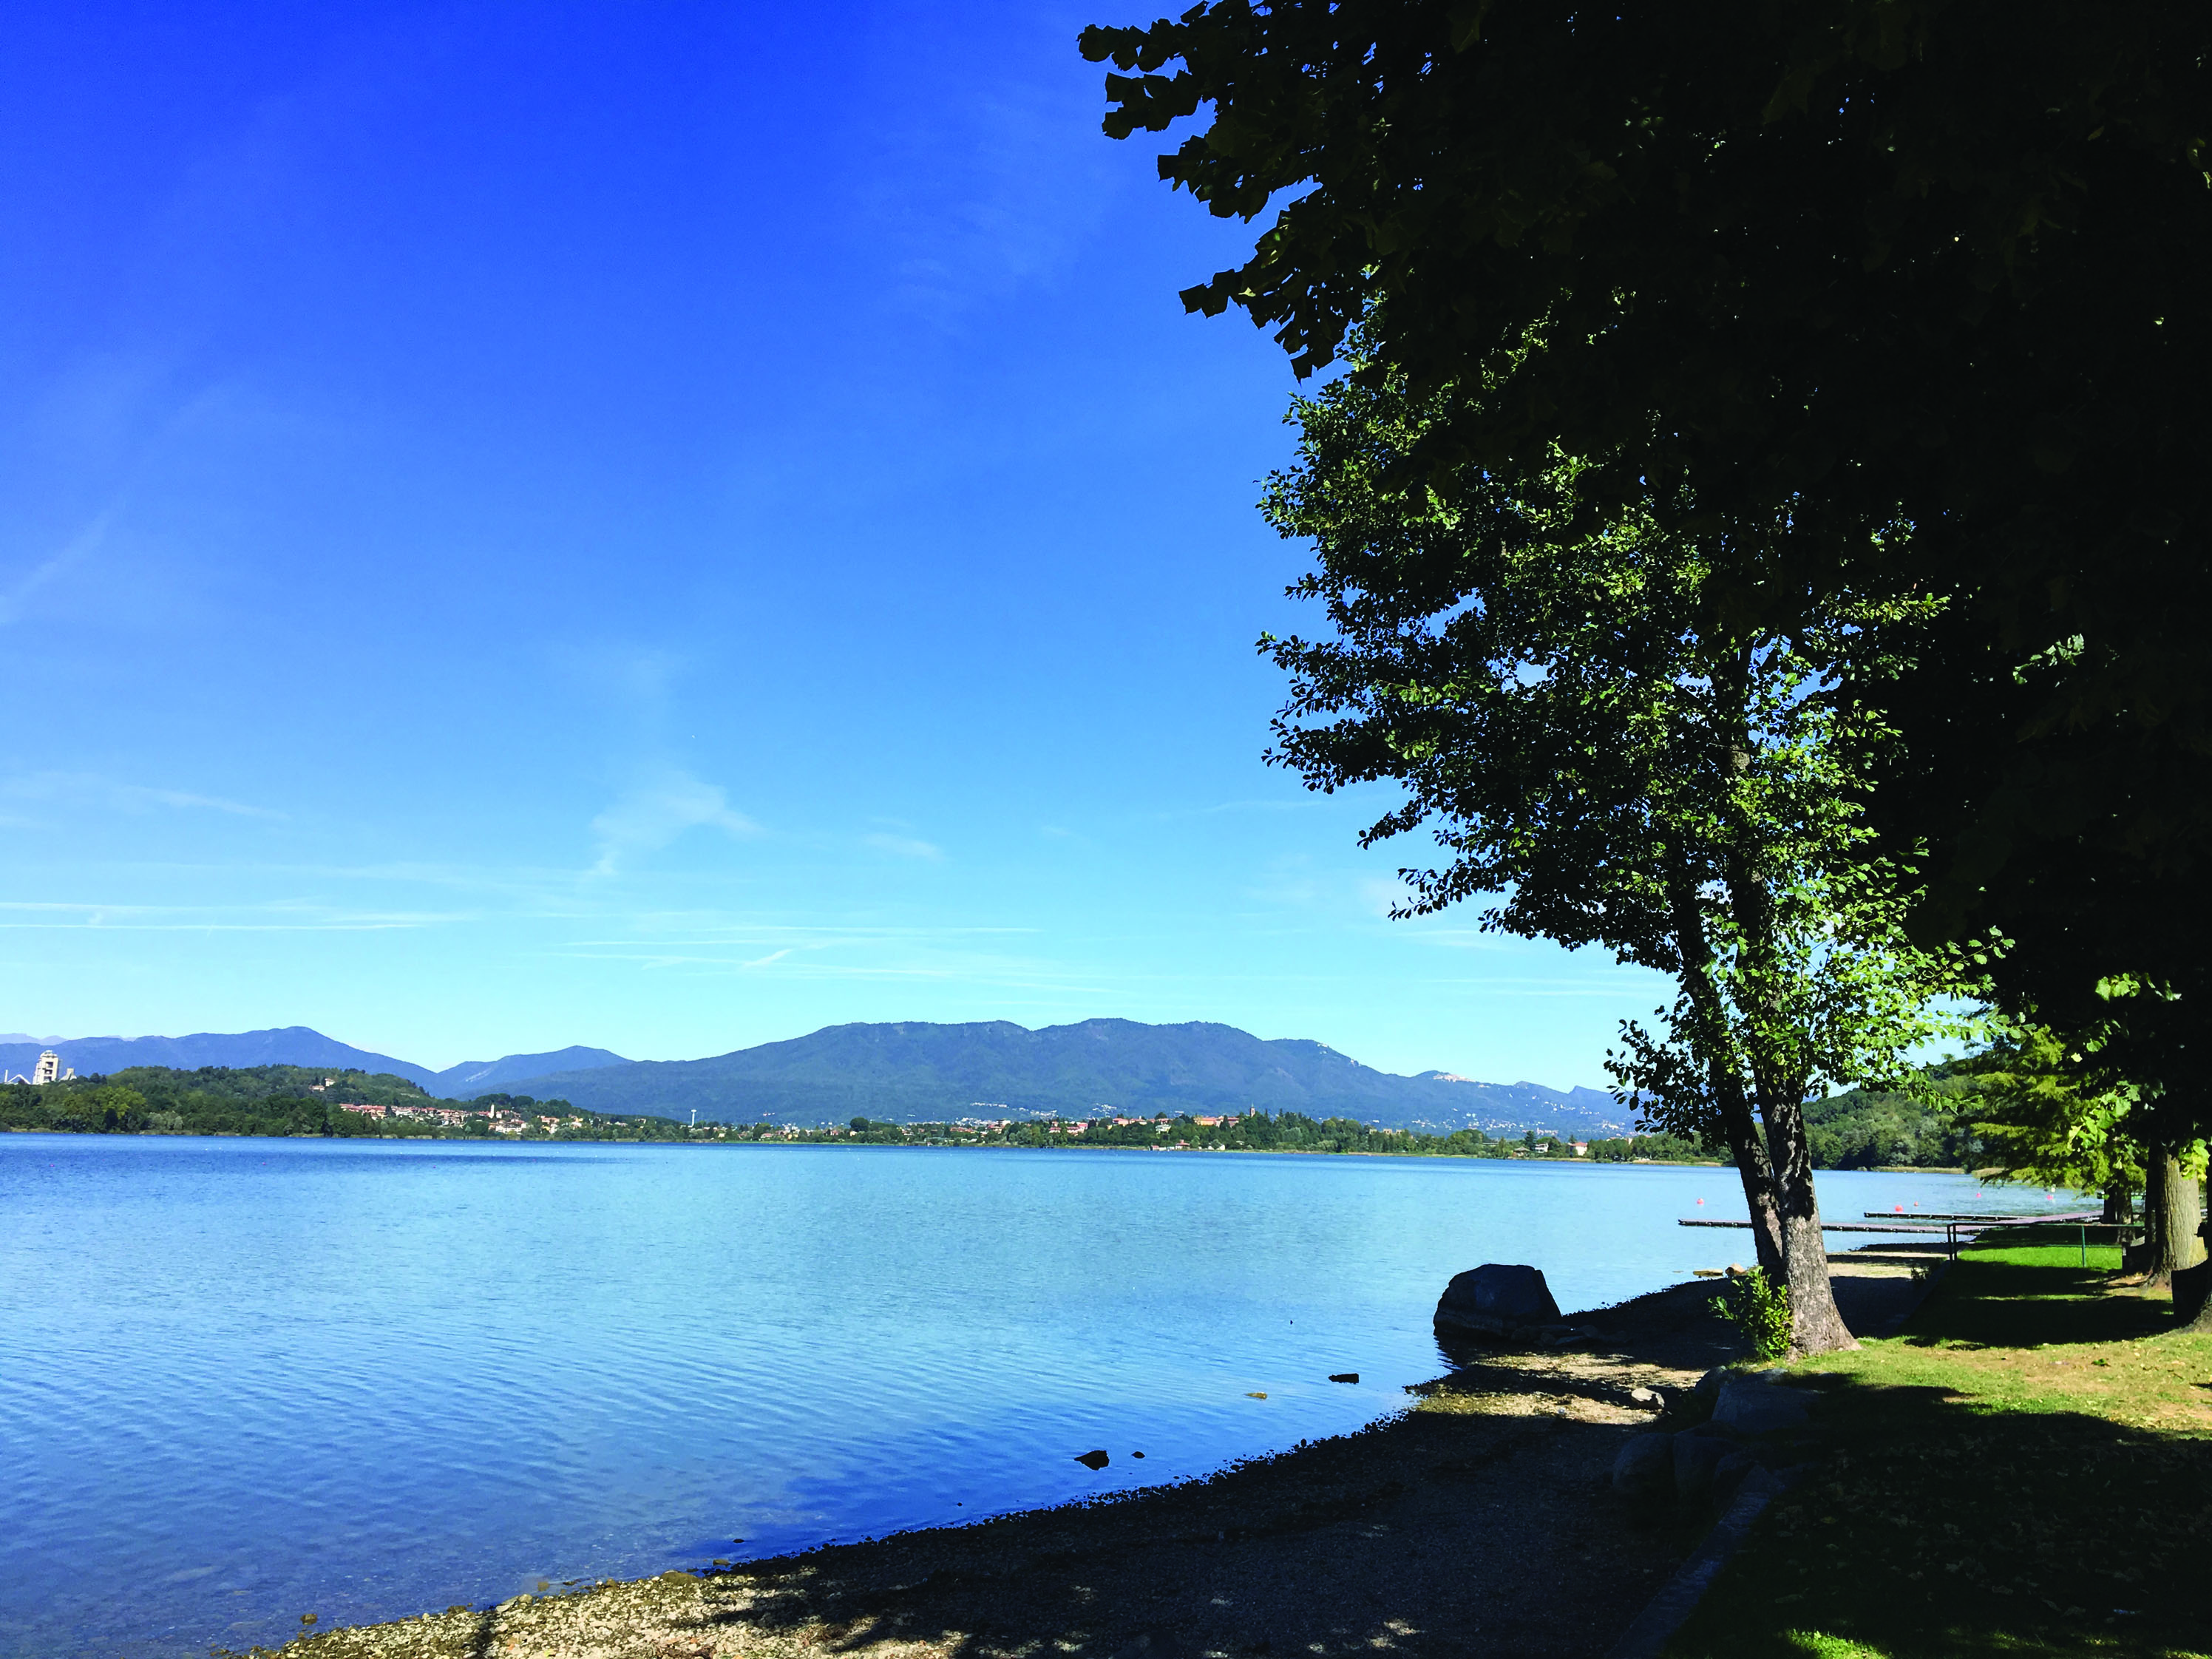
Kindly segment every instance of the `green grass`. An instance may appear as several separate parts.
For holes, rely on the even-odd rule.
[[[2173,1332],[2169,1304],[2112,1286],[2118,1251],[2092,1247],[2087,1271],[2074,1241],[1967,1252],[1899,1337],[1803,1364],[1852,1378],[1816,1411],[1831,1450],[1812,1474],[1775,1504],[1667,1650],[1670,1659],[1818,1655],[1819,1659],[1936,1659],[1936,1656],[2090,1655],[2165,1659],[2212,1651],[2212,1339]]]

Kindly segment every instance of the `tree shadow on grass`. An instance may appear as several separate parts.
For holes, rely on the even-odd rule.
[[[1848,1391],[1824,1415],[1843,1448],[1811,1479],[1779,1502],[1667,1651],[1676,1659],[1730,1659],[1821,1650],[1814,1636],[1862,1644],[1893,1659],[2027,1653],[2167,1655],[2199,1652],[2207,1635],[2197,1553],[2212,1518],[2212,1443],[2198,1437],[2163,1435],[2085,1414],[1978,1412],[1940,1389],[1868,1389]]]
[[[1978,1260],[1961,1257],[1905,1328],[1905,1340],[1919,1346],[1944,1342],[2011,1347],[2126,1341],[2172,1329],[2171,1309],[2163,1301],[2106,1294],[2108,1275],[2099,1270]]]
[[[2203,1653],[2209,1639],[2198,1553],[2212,1528],[2212,1437],[2116,1419],[2148,1416],[2155,1395],[2106,1395],[2111,1417],[2082,1409],[2035,1409],[2052,1399],[2002,1384],[2036,1348],[2128,1342],[2174,1329],[2166,1303],[2111,1294],[2104,1272],[2014,1251],[2011,1259],[1960,1259],[1909,1323],[1903,1341],[1911,1347],[1997,1350],[1993,1364],[1966,1356],[1948,1366],[1940,1352],[1911,1358],[1904,1374],[1956,1382],[1954,1387],[1885,1385],[1880,1350],[1842,1365],[1866,1380],[1826,1400],[1816,1417],[1836,1449],[1772,1510],[1668,1650],[1671,1659],[1749,1659],[1749,1656],[1874,1654],[1893,1659],[2057,1653],[2156,1656]]]

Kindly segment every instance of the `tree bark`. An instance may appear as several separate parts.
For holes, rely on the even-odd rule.
[[[2204,1216],[2202,1183],[2198,1177],[2184,1174],[2178,1158],[2173,1161],[2167,1173],[2166,1202],[2168,1254],[2175,1272],[2201,1265],[2208,1259],[2202,1231]]]
[[[1727,1012],[1713,978],[1714,956],[1696,899],[1695,887],[1678,855],[1668,858],[1667,886],[1682,970],[1681,983],[1699,1022],[1709,1092],[1744,1190],[1758,1264],[1773,1284],[1787,1284],[1787,1259],[1773,1169],[1734,1055]]]
[[[1790,1297],[1792,1358],[1860,1346],[1835,1304],[1826,1258],[1802,1109],[1792,1096],[1785,1094],[1760,1103],[1778,1160],[1776,1182],[1783,1228],[1783,1246]]]
[[[1758,1263],[1773,1284],[1788,1284],[1788,1261],[1782,1215],[1771,1162],[1740,1083],[1731,1073],[1726,1080],[1734,1085],[1732,1109],[1724,1103],[1722,1114],[1723,1128],[1745,1194]]]
[[[1804,1076],[1773,1054],[1766,1037],[1781,1016],[1771,984],[1774,970],[1773,911],[1771,897],[1740,836],[1726,854],[1724,878],[1736,925],[1745,942],[1753,997],[1765,1005],[1753,1016],[1744,1040],[1774,1169],[1774,1184],[1781,1225],[1781,1248],[1790,1312],[1792,1358],[1859,1346],[1835,1303],[1820,1225],[1802,1103]]]
[[[2145,1147],[2144,1164],[2146,1176],[2144,1214],[2145,1239],[2138,1259],[2146,1290],[2169,1287],[2174,1262],[2170,1225],[2172,1218],[2169,1200],[2170,1176],[2179,1174],[2179,1162],[2165,1142],[2153,1141]]]
[[[1739,941],[1737,968],[1744,982],[1741,1047],[1748,1064],[1762,1121],[1780,1225],[1780,1248],[1791,1324],[1790,1355],[1796,1357],[1859,1346],[1835,1304],[1814,1188],[1808,1139],[1802,1109],[1806,1071],[1779,1052],[1784,1004],[1777,991],[1780,964],[1774,905],[1754,829],[1731,784],[1721,804],[1729,828],[1719,848],[1718,871]],[[1747,644],[1713,668],[1723,774],[1739,782],[1749,773],[1754,744],[1748,723],[1753,650]]]
[[[2103,1189],[2101,1219],[2103,1223],[2124,1227],[2131,1225],[2134,1219],[2131,1188],[2124,1175],[2116,1172]]]

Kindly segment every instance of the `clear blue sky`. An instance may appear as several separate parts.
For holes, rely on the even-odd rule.
[[[1280,594],[1303,564],[1253,511],[1264,474],[1286,459],[1290,374],[1276,347],[1242,320],[1186,318],[1174,291],[1236,258],[1246,238],[1155,181],[1152,143],[1103,139],[1101,72],[1074,52],[1080,25],[1153,14],[1089,5],[110,5],[18,4],[0,22],[0,674],[9,715],[0,808],[0,1030],[127,1036],[298,1024],[429,1065],[586,1042],[648,1059],[692,1057],[854,1019],[1208,1019],[1327,1042],[1382,1067],[1594,1085],[1617,1019],[1656,1004],[1660,985],[1601,956],[1478,935],[1472,916],[1387,921],[1398,854],[1353,843],[1385,797],[1314,799],[1258,759],[1281,684],[1252,641],[1299,619]]]

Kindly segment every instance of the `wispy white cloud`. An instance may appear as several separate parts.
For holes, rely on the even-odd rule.
[[[159,807],[190,811],[207,811],[241,817],[281,821],[286,815],[281,811],[198,793],[127,783],[85,773],[44,772],[0,781],[0,799],[25,803],[86,805],[117,811],[143,812]]]
[[[726,791],[682,769],[670,769],[657,773],[628,790],[592,820],[590,828],[599,848],[594,873],[611,875],[635,854],[659,850],[695,828],[714,828],[737,838],[763,834],[761,827],[730,805]]]
[[[106,537],[112,514],[103,512],[60,550],[33,564],[26,574],[0,588],[0,626],[10,624],[22,617],[39,592],[92,555]]]
[[[43,931],[307,933],[387,931],[447,925],[476,919],[472,913],[362,910],[296,903],[249,905],[169,906],[90,902],[41,902],[0,901],[0,931]]]
[[[931,842],[916,838],[879,832],[868,835],[863,838],[865,844],[879,850],[900,856],[933,861],[940,861],[945,857],[941,848]]]

